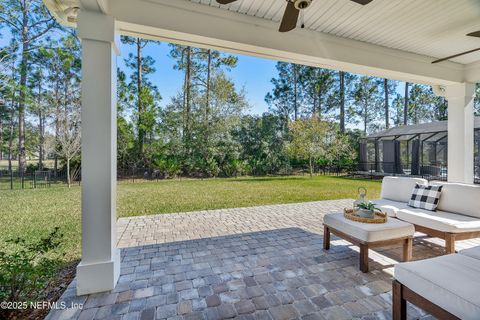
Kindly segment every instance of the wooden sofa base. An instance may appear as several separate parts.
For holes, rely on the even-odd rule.
[[[416,293],[396,280],[393,280],[392,289],[392,316],[393,320],[407,320],[407,301],[413,304],[435,317],[439,319],[451,320],[455,320],[460,319],[444,309],[421,296]]]
[[[445,250],[446,254],[455,253],[455,241],[460,240],[466,240],[476,238],[480,238],[480,231],[471,232],[457,233],[452,233],[444,232],[418,225],[414,225],[416,232],[420,232],[425,234],[431,237],[439,238],[445,240]]]
[[[331,233],[332,233],[345,240],[357,246],[359,246],[360,250],[360,262],[359,260],[360,270],[364,273],[369,272],[369,264],[368,251],[370,248],[385,247],[385,246],[401,244],[403,245],[403,261],[406,262],[412,260],[412,255],[413,237],[403,237],[387,240],[371,242],[366,242],[355,238],[342,232],[328,226],[324,224],[324,240],[323,244],[325,250],[330,250],[330,245]]]

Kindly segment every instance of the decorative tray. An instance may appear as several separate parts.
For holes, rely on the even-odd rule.
[[[386,223],[388,219],[388,217],[386,213],[380,212],[375,212],[375,217],[373,218],[369,218],[360,216],[354,209],[346,209],[345,207],[344,212],[344,217],[347,219],[354,221],[363,223],[378,224]]]

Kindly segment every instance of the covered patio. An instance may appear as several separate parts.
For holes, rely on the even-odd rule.
[[[76,296],[76,280],[69,287],[59,301],[83,303],[85,307],[52,311],[47,319],[180,319],[221,319],[238,317],[248,319],[389,319],[391,315],[391,282],[394,264],[401,260],[402,247],[392,247],[370,252],[371,273],[362,273],[358,267],[358,248],[343,240],[334,237],[330,253],[323,250],[323,215],[350,205],[352,200],[337,200],[298,204],[278,205],[125,218],[118,221],[118,246],[123,248],[120,278],[115,289],[105,293]],[[414,241],[413,256],[417,260],[443,255],[443,241],[419,236]],[[409,315],[413,318],[430,318],[423,311],[409,306]],[[480,245],[480,240],[458,242],[459,250]]]
[[[317,306],[332,312],[316,313],[311,317],[339,319],[358,314],[389,313],[389,275],[379,270],[391,262],[382,257],[371,274],[361,275],[356,271],[354,259],[355,251],[346,244],[329,256],[322,251],[318,234],[321,228],[321,214],[333,207],[321,206],[312,212],[314,223],[295,210],[302,224],[283,226],[265,218],[272,225],[265,231],[240,231],[217,236],[200,233],[192,240],[160,236],[163,227],[175,235],[189,215],[180,215],[175,224],[157,224],[142,241],[134,241],[135,235],[152,228],[150,218],[143,218],[136,233],[116,219],[116,97],[118,37],[122,34],[205,48],[210,48],[271,59],[431,85],[435,92],[448,100],[448,177],[450,181],[472,183],[474,174],[473,100],[476,82],[480,79],[479,52],[431,65],[434,59],[478,47],[478,39],[466,37],[467,33],[477,31],[480,8],[475,0],[447,1],[397,1],[375,0],[364,7],[347,0],[315,0],[302,19],[306,28],[283,33],[277,32],[285,1],[244,0],[222,7],[215,1],[159,0],[44,0],[60,23],[77,29],[82,46],[82,260],[78,267],[76,279],[64,297],[87,303],[81,318],[108,316],[117,313],[126,319],[131,310],[134,318],[150,319],[171,317],[184,313],[188,319],[207,317],[205,306],[218,305],[218,300],[199,299],[202,295],[211,296],[212,290],[222,302],[216,310],[234,316],[258,309],[253,299],[270,293],[278,298],[268,306],[268,315],[261,311],[256,315],[281,319],[299,317],[300,311]],[[214,215],[209,221],[209,229],[217,229],[219,222]],[[346,305],[353,297],[359,301],[366,297],[363,304],[351,304],[349,312]],[[136,246],[119,251],[119,245],[124,242]],[[171,307],[149,308],[146,302],[163,305]],[[297,295],[302,303],[292,308]],[[243,216],[244,223],[258,223]],[[73,308],[71,317],[80,316]],[[429,255],[436,252],[427,245]],[[116,231],[123,230],[118,241]],[[199,287],[209,286],[201,294]],[[68,317],[65,310],[58,317]],[[288,307],[280,307],[282,301],[287,303]]]

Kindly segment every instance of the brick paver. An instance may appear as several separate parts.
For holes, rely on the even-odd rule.
[[[389,319],[391,315],[391,284],[393,265],[399,261],[402,248],[392,247],[370,253],[370,273],[364,274],[358,270],[358,248],[334,236],[330,252],[322,250],[322,219],[325,214],[351,205],[352,200],[338,200],[307,203],[218,210],[124,218],[118,220],[118,243],[122,250],[121,275],[116,288],[111,292],[75,297],[75,279],[60,300],[83,304],[83,309],[52,310],[47,319],[118,319],[122,320],[185,319],[366,319]],[[442,240],[417,237],[414,242],[413,259],[422,259],[442,254]],[[409,306],[409,316],[414,319],[430,317],[416,308]],[[477,240],[458,242],[459,249],[480,244]]]

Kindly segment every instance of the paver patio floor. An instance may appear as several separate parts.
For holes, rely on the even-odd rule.
[[[75,279],[60,299],[69,305],[73,302],[83,304],[83,309],[52,310],[47,319],[143,319],[224,319],[228,318],[255,319],[391,319],[391,285],[393,266],[401,257],[401,247],[392,247],[370,252],[370,273],[364,274],[358,270],[358,248],[334,236],[330,252],[322,250],[323,238],[322,218],[325,214],[351,205],[352,200],[338,200],[295,204],[279,205],[126,218],[120,219],[118,225],[118,243],[122,250],[121,274],[117,287],[111,292],[79,297],[75,296]],[[442,240],[424,238],[420,235],[414,240],[413,259],[422,259],[442,254]],[[429,318],[422,311],[409,306],[409,318]],[[480,240],[458,242],[459,249],[480,245]]]

